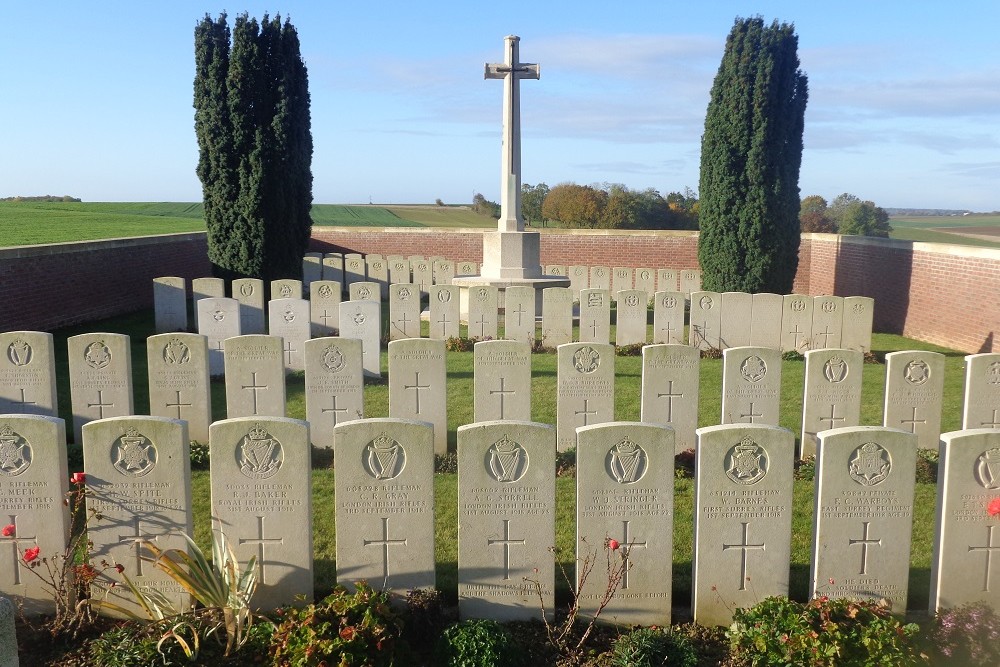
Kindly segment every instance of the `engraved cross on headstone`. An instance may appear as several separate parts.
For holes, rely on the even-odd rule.
[[[660,328],[660,330],[666,332],[665,342],[671,343],[671,339],[677,340],[677,337],[673,335],[677,330],[672,326],[672,322],[668,321],[666,326]]]
[[[986,560],[983,587],[982,592],[989,592],[989,585],[991,570],[992,555],[994,551],[1000,551],[1000,545],[992,545],[994,525],[987,525],[987,540],[985,546],[975,546],[969,545],[968,552],[986,552]]]
[[[748,550],[757,550],[766,551],[765,543],[755,544],[750,544],[748,539],[749,529],[749,522],[742,522],[742,538],[740,544],[723,544],[723,551],[734,549],[741,549],[741,570],[739,591],[746,590],[746,584],[748,580]]]
[[[389,548],[392,546],[406,546],[407,542],[407,538],[397,539],[389,539],[389,518],[382,516],[382,535],[381,539],[371,540],[363,539],[363,546],[378,546],[382,547],[383,573],[383,581],[387,580],[389,575]]]
[[[393,326],[395,326],[399,331],[405,335],[409,335],[407,331],[408,326],[407,325],[409,321],[411,321],[406,312],[403,312],[398,319],[399,320],[393,322]]]
[[[175,390],[176,398],[174,403],[166,403],[164,407],[175,407],[177,410],[177,419],[182,419],[182,407],[190,407],[193,405],[190,403],[182,403],[180,395],[182,391],[178,390]]]
[[[441,312],[441,318],[437,321],[441,326],[441,334],[442,336],[446,335],[447,331],[447,327],[450,322],[447,316],[447,312]]]
[[[508,394],[514,395],[516,390],[508,390],[504,388],[505,381],[505,377],[501,376],[500,379],[500,385],[499,389],[489,391],[490,395],[499,395],[500,407],[500,419],[505,419],[504,405],[505,395]]]
[[[915,433],[916,424],[927,424],[925,419],[916,419],[917,408],[915,405],[912,409],[912,415],[910,419],[901,419],[900,422],[902,424],[908,424],[910,429],[910,433]]]
[[[683,397],[684,393],[673,393],[673,380],[668,380],[668,387],[666,393],[657,393],[657,398],[662,398],[666,397],[668,401],[667,409],[666,422],[671,423],[672,421],[672,407],[674,398]]]
[[[981,422],[981,427],[986,428],[1000,428],[1000,418],[998,418],[998,412],[1000,412],[1000,409],[993,409],[992,414],[992,422]],[[22,394],[23,396],[23,389]]]
[[[292,364],[292,353],[298,351],[291,346],[291,341],[286,339],[285,342],[285,346],[283,351],[286,353],[286,364]]]
[[[431,385],[420,385],[419,380],[419,371],[415,371],[415,384],[411,385],[404,385],[404,390],[415,389],[415,413],[420,415],[420,402],[419,398],[421,389],[429,389]]]
[[[794,349],[798,350],[800,345],[799,338],[805,335],[805,332],[800,330],[800,327],[798,323],[796,323],[793,331],[786,332],[793,336],[793,345]]]
[[[97,403],[88,403],[88,408],[98,408],[100,419],[102,419],[105,417],[104,412],[104,408],[114,407],[116,405],[113,403],[104,403],[103,398],[103,390],[98,390],[98,399]]]
[[[751,402],[749,412],[746,414],[741,414],[740,417],[741,419],[749,417],[751,424],[755,423],[755,418],[761,417],[764,415],[761,413],[754,413],[754,402]]]
[[[623,550],[622,555],[622,589],[628,589],[628,572],[631,566],[630,557],[633,548],[647,548],[647,541],[637,541],[634,537],[630,536],[630,520],[623,520],[623,536],[621,546]]]
[[[827,428],[830,429],[835,428],[835,422],[842,421],[846,421],[846,417],[839,417],[835,416],[836,410],[836,405],[831,404],[830,409],[830,417],[819,417],[817,420],[821,422],[828,422]]]
[[[337,408],[337,395],[332,395],[332,408],[322,408],[321,413],[333,412],[333,425],[337,427],[338,421],[338,412],[346,412],[349,410],[346,408]]]
[[[36,536],[21,536],[17,524],[17,515],[8,515],[10,520],[10,525],[14,526],[14,531],[12,535],[8,536],[0,536],[0,540],[11,542],[13,557],[14,584],[19,585],[22,583],[20,577],[20,571],[22,560],[19,543],[23,541],[28,542],[28,541],[35,542]]]
[[[118,537],[121,542],[131,542],[135,551],[136,575],[143,576],[141,552],[142,543],[149,539],[155,541],[156,537],[150,538],[142,534],[139,515],[132,515],[133,533],[130,535],[119,535]]]
[[[522,326],[522,315],[526,312],[523,307],[523,304],[519,303],[517,305],[517,309],[514,309],[511,311],[517,314],[517,325],[518,327]]]
[[[829,325],[826,325],[824,331],[820,332],[815,332],[815,337],[823,336],[824,338],[822,345],[823,349],[829,346],[829,337],[835,334],[831,331]]]
[[[257,372],[252,372],[252,385],[243,385],[241,389],[251,389],[253,392],[253,414],[258,415],[258,390],[268,388],[268,385],[256,385],[256,378]]]
[[[860,544],[862,548],[861,563],[861,568],[858,575],[867,575],[867,558],[869,545],[881,546],[881,538],[877,539],[873,539],[869,538],[869,528],[870,522],[866,521],[863,524],[863,535],[861,539],[849,539],[849,547]]]
[[[264,538],[264,532],[263,525],[265,516],[257,516],[258,529],[256,538],[239,538],[238,543],[241,546],[245,544],[256,544],[258,549],[257,560],[260,570],[260,583],[267,584],[265,566],[266,562],[265,555],[265,546],[269,546],[273,544],[283,544],[283,538]]]
[[[589,425],[589,415],[597,415],[599,411],[589,411],[589,399],[584,399],[584,405],[582,411],[576,411],[573,413],[577,416],[583,415],[583,425],[585,426]]]
[[[526,545],[526,539],[515,539],[510,537],[509,519],[503,519],[503,539],[488,539],[488,546],[502,545],[504,550],[503,557],[504,575],[503,580],[510,580],[510,545]]]
[[[524,226],[521,210],[521,182],[520,117],[519,83],[520,79],[539,79],[539,65],[519,62],[519,37],[511,35],[505,37],[505,58],[502,64],[485,64],[484,79],[504,79],[503,110],[503,149],[501,177],[501,214],[498,223],[498,231],[524,231]]]
[[[11,405],[17,406],[17,412],[23,414],[27,412],[26,405],[36,405],[36,402],[32,401],[27,401],[24,387],[19,389],[21,395],[19,401],[11,401]]]

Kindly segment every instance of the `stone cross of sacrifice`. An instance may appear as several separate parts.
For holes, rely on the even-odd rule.
[[[503,141],[501,183],[501,214],[498,223],[498,232],[524,231],[524,224],[521,212],[521,181],[520,119],[519,80],[524,79],[539,79],[539,65],[519,62],[518,36],[508,35],[505,39],[505,59],[503,63],[485,64],[485,79],[504,79],[503,118]]]

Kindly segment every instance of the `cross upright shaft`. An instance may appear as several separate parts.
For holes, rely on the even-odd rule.
[[[485,64],[485,79],[503,79],[504,83],[502,168],[501,173],[501,214],[498,224],[498,231],[524,231],[524,224],[521,212],[521,173],[519,80],[524,79],[539,79],[539,65],[519,62],[519,36],[510,35],[505,38],[505,63],[495,64]]]

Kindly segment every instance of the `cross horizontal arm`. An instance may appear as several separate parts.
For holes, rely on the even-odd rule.
[[[485,64],[484,79],[502,79],[512,72],[519,79],[540,79],[540,66],[537,64],[532,64],[520,63],[512,67],[502,63]]]

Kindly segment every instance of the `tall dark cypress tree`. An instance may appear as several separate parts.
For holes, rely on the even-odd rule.
[[[263,17],[260,23],[244,14],[237,17],[231,35],[224,14],[216,21],[207,15],[195,30],[196,77],[194,102],[196,132],[200,150],[198,174],[202,182],[209,244],[209,255],[217,274],[227,277],[253,276],[268,280],[301,275],[301,260],[310,238],[312,193],[311,157],[312,145],[307,71],[301,57],[297,32],[287,19]]]
[[[767,27],[760,17],[747,19],[738,18],[727,40],[724,55],[711,92],[702,141],[700,181],[700,221],[699,260],[703,273],[703,284],[706,290],[790,293],[797,267],[800,236],[798,183],[803,143],[804,116],[807,100],[807,78],[799,68],[794,26],[776,21]]]

